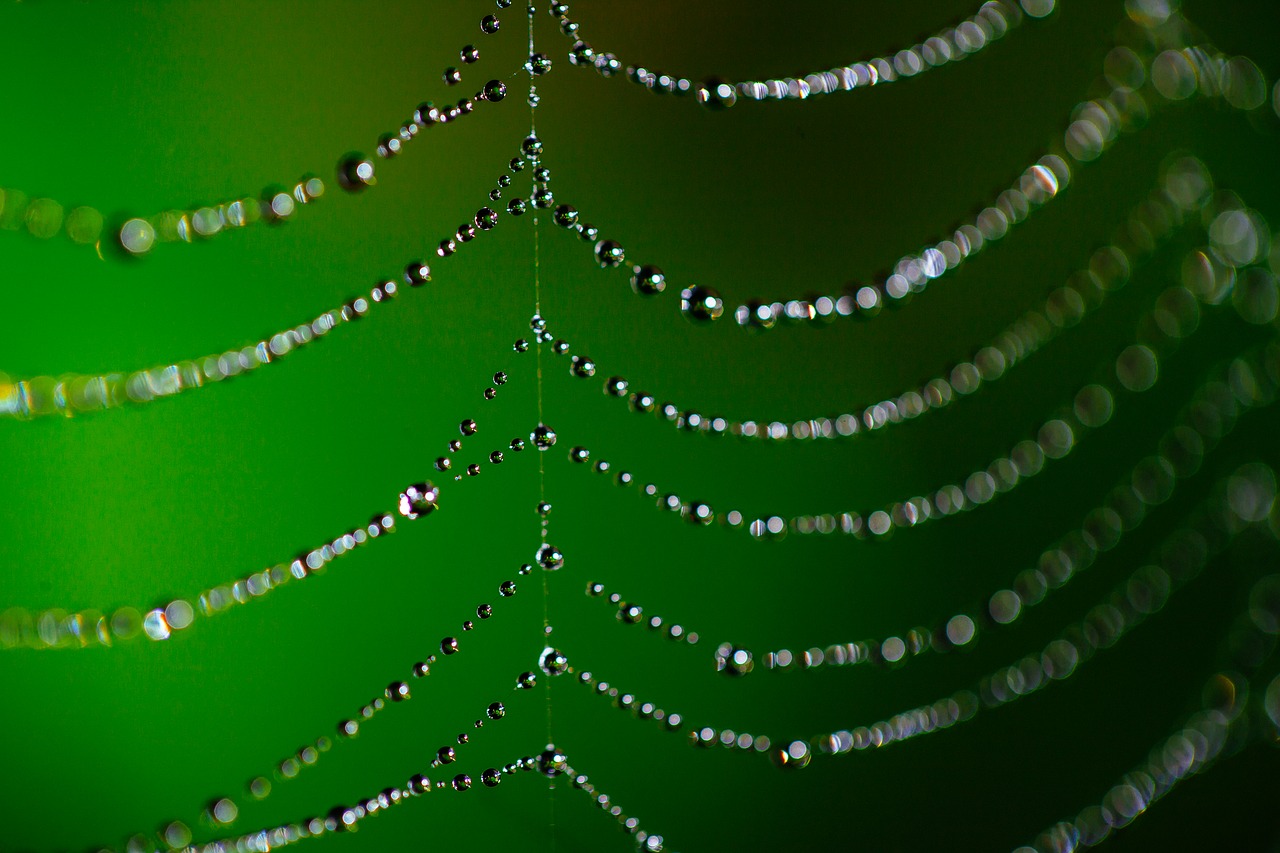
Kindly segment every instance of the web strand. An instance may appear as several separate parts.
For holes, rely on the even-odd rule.
[[[534,310],[535,316],[541,317],[539,221],[538,209],[535,204],[532,218],[533,236]],[[544,423],[543,377],[542,361],[543,333],[535,329],[536,365],[536,390],[539,426]],[[539,476],[540,546],[548,541],[548,522],[546,514],[541,511],[546,502],[545,461],[543,451],[539,448]],[[537,92],[532,65],[530,63],[528,100],[530,120],[530,137],[536,137],[536,114]],[[549,587],[547,573],[542,571],[543,625],[544,642],[549,638],[551,631],[549,612]],[[552,732],[552,702],[549,681],[545,686],[547,744],[554,743]],[[554,778],[548,788],[548,818],[551,830],[550,835],[551,849],[555,850],[554,819]],[[534,29],[535,7],[531,1],[528,6],[528,57],[534,57]]]

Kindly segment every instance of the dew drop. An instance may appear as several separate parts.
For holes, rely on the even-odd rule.
[[[539,667],[547,676],[556,676],[564,673],[568,668],[568,661],[566,656],[558,650],[547,646],[542,652],[539,659]]]
[[[545,451],[556,444],[557,437],[555,431],[544,424],[540,424],[531,434],[530,439],[538,450]]]
[[[399,497],[398,510],[402,516],[411,520],[416,519],[431,512],[436,509],[439,493],[439,489],[429,482],[423,482],[408,487]]]
[[[352,154],[343,159],[338,165],[337,176],[340,185],[349,192],[358,192],[376,184],[375,166],[372,160],[358,154]]]
[[[556,571],[563,567],[564,563],[564,555],[554,546],[548,543],[544,543],[537,550],[535,557],[535,561],[540,567],[546,571]]]
[[[631,286],[638,295],[655,295],[664,291],[666,286],[665,274],[659,267],[652,265],[635,266],[631,280]]]
[[[736,103],[737,95],[733,85],[718,77],[713,77],[705,80],[696,87],[695,96],[699,104],[716,111],[727,109]]]
[[[536,765],[539,772],[550,778],[557,776],[564,772],[567,764],[567,757],[553,745],[549,745],[537,758]]]
[[[494,79],[485,83],[482,92],[484,99],[490,102],[498,102],[504,99],[507,93],[506,85],[502,81]]]
[[[606,239],[598,241],[594,248],[596,258],[601,267],[610,268],[619,266],[625,259],[625,250],[621,244],[615,241]]]
[[[698,322],[709,322],[719,319],[724,311],[724,301],[713,288],[698,286],[692,286],[681,291],[681,310],[688,319]]]

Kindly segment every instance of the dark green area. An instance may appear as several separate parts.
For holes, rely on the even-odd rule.
[[[976,58],[902,83],[801,103],[743,104],[718,115],[568,65],[565,40],[538,2],[537,44],[555,59],[536,117],[556,195],[626,247],[628,261],[660,263],[672,286],[646,301],[544,216],[540,229],[542,306],[552,329],[601,365],[596,381],[570,379],[565,360],[544,352],[545,415],[561,442],[544,457],[552,536],[568,563],[547,579],[554,642],[575,664],[693,721],[770,734],[777,741],[872,722],[951,692],[1041,646],[1122,579],[1217,479],[1247,460],[1276,458],[1277,411],[1250,415],[1168,506],[1059,596],[966,654],[921,659],[906,669],[762,673],[734,682],[712,672],[714,644],[727,639],[760,651],[881,637],[979,608],[1147,453],[1209,369],[1268,332],[1211,309],[1196,340],[1163,364],[1155,391],[1120,399],[1115,421],[1069,458],[989,507],[872,545],[838,538],[756,543],[740,531],[693,529],[565,460],[574,443],[678,494],[753,514],[877,507],[967,475],[1028,435],[1135,337],[1135,324],[1204,236],[1193,229],[1141,268],[1113,303],[978,396],[916,422],[846,443],[764,445],[683,435],[598,393],[615,372],[659,396],[739,417],[803,417],[876,401],[949,368],[1060,284],[1110,237],[1174,152],[1195,152],[1224,186],[1275,222],[1277,120],[1269,104],[1250,117],[1201,99],[1167,109],[1074,178],[1066,194],[892,317],[748,337],[726,320],[705,331],[678,316],[678,289],[692,282],[716,285],[729,301],[783,298],[878,277],[891,261],[952,229],[1061,138],[1065,118],[1094,88],[1121,11],[1102,0],[1065,0],[1050,19],[1025,25]],[[783,774],[755,753],[699,751],[563,679],[523,694],[511,688],[543,647],[541,577],[522,578],[513,599],[495,593],[537,546],[538,460],[530,450],[462,485],[445,481],[441,511],[305,580],[160,643],[137,641],[108,650],[0,652],[0,850],[88,850],[195,815],[214,796],[241,804],[237,831],[311,816],[404,780],[497,699],[510,713],[478,733],[457,767],[472,774],[542,748],[550,732],[574,765],[675,849],[1010,849],[1097,799],[1193,710],[1251,580],[1275,564],[1274,548],[1232,550],[1152,620],[1065,683],[944,734]],[[329,192],[280,227],[255,226],[196,245],[162,244],[146,259],[0,230],[0,368],[15,377],[131,369],[220,352],[305,321],[396,273],[473,214],[527,132],[524,10],[506,10],[498,35],[479,34],[488,2],[42,2],[11,3],[0,15],[0,185],[122,218],[226,200],[319,173]],[[503,217],[497,229],[438,264],[433,284],[255,375],[154,405],[68,420],[0,421],[0,609],[152,607],[286,560],[393,506],[399,490],[424,477],[465,416],[481,422],[460,461],[478,461],[536,424],[535,355],[511,352],[533,309],[532,219]],[[587,39],[629,62],[734,78],[823,68],[901,46],[971,13],[976,3],[572,3]],[[362,824],[359,834],[307,843],[316,850],[510,849],[627,850],[630,842],[577,791],[523,773],[495,789],[424,797]],[[1276,849],[1277,754],[1260,744],[1173,793],[1110,843],[1113,849]],[[454,98],[502,76],[512,95],[381,163],[376,188],[348,196],[331,177],[340,154],[372,148],[425,98],[445,99],[440,74],[468,41],[482,49]],[[497,609],[413,694],[258,805],[243,787],[408,672],[483,601]],[[1197,0],[1183,9],[1223,52],[1251,55],[1272,81],[1280,71],[1277,9],[1261,2]],[[607,604],[582,595],[592,580],[702,634],[699,646],[674,645],[614,619]],[[480,393],[497,369],[513,378],[490,403]]]

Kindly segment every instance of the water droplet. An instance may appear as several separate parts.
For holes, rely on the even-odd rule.
[[[500,702],[495,702],[490,704],[486,710],[486,716],[492,720],[498,720],[505,716],[506,710],[504,705]]]
[[[724,312],[724,301],[713,288],[698,286],[692,286],[681,291],[681,310],[687,318],[694,321],[707,322],[717,320]]]
[[[446,637],[441,640],[440,646],[441,652],[446,655],[451,655],[456,653],[459,650],[457,638],[450,637]]]
[[[547,571],[556,571],[563,567],[564,563],[564,555],[554,546],[548,543],[544,543],[537,550],[535,557],[535,562],[542,568]]]
[[[487,34],[493,34],[499,31],[500,25],[499,19],[493,15],[486,15],[481,19],[480,26],[482,33]]]
[[[579,216],[577,209],[570,205],[562,204],[557,206],[554,212],[553,217],[554,222],[559,226],[563,228],[569,228],[573,226],[577,223]]]
[[[404,273],[404,279],[407,284],[413,287],[419,287],[431,280],[431,270],[428,264],[421,261],[416,261],[406,266]]]
[[[619,266],[625,259],[625,251],[622,245],[614,240],[599,240],[594,247],[595,257],[602,268],[610,268]]]
[[[150,250],[154,244],[156,237],[155,228],[146,219],[134,218],[124,223],[119,232],[119,238],[123,247],[132,254],[144,254]]]
[[[545,451],[556,444],[557,437],[555,431],[544,424],[540,424],[531,434],[530,439],[538,450]]]
[[[717,671],[723,672],[728,675],[735,676],[745,675],[753,670],[754,666],[753,654],[748,650],[736,647],[728,643],[723,643],[716,649],[715,658]]]
[[[463,791],[467,790],[471,787],[472,783],[471,777],[465,774],[459,774],[453,778],[451,784],[455,791]]]
[[[639,605],[620,602],[617,617],[619,620],[627,624],[639,624],[643,619],[643,608]]]
[[[698,103],[712,110],[723,110],[733,106],[736,102],[737,95],[733,85],[720,78],[713,77],[705,80],[696,87],[695,94]]]
[[[567,762],[567,757],[550,743],[545,750],[538,755],[536,765],[539,772],[550,778],[559,775],[564,772]]]
[[[411,520],[416,519],[422,515],[428,514],[437,508],[439,489],[429,482],[422,482],[409,487],[399,495],[398,510],[402,516]]]
[[[343,159],[338,165],[337,176],[340,185],[349,192],[358,192],[376,184],[375,164],[363,155],[353,154]]]
[[[555,676],[564,673],[568,668],[568,661],[566,656],[558,650],[547,646],[542,652],[539,659],[539,666],[544,673],[549,676]]]
[[[489,768],[483,771],[481,776],[483,784],[488,787],[495,787],[499,785],[501,781],[501,775],[497,769]]]
[[[410,688],[405,682],[399,681],[391,683],[386,689],[385,694],[386,698],[392,701],[399,702],[410,698]]]
[[[1125,388],[1134,392],[1141,392],[1153,387],[1158,377],[1158,362],[1155,353],[1144,345],[1131,345],[1123,351],[1117,359],[1116,366],[1117,377]]]
[[[208,811],[210,816],[216,823],[224,825],[231,823],[238,817],[238,808],[234,802],[228,798],[224,797],[216,800],[210,805]]]
[[[534,673],[526,671],[520,674],[517,679],[517,689],[531,689],[536,686],[536,677]]]
[[[534,53],[530,57],[526,64],[526,68],[535,76],[540,76],[545,74],[551,70],[552,66],[552,60],[543,53]]]
[[[514,595],[516,591],[516,585],[514,581],[507,580],[502,582],[499,587],[499,592],[502,597],[510,597]]]
[[[595,65],[596,55],[592,46],[584,41],[578,40],[570,48],[569,59],[571,64],[579,66],[588,66]],[[562,25],[562,30],[565,35],[572,37],[578,32],[578,26],[576,22],[566,21]],[[608,62],[606,58],[605,62],[607,68]]]
[[[635,266],[631,280],[631,286],[638,295],[655,295],[664,291],[666,286],[665,274],[659,267],[652,265]]]

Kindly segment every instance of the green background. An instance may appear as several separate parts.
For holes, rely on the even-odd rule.
[[[542,305],[552,330],[601,364],[596,382],[570,380],[564,360],[545,353],[545,416],[562,440],[545,458],[552,538],[568,561],[548,582],[553,639],[574,664],[701,723],[788,738],[867,723],[950,692],[1041,645],[1100,598],[1219,477],[1244,460],[1273,457],[1277,414],[1250,415],[1176,500],[1066,591],[968,654],[922,658],[907,669],[762,673],[734,682],[713,673],[713,644],[728,639],[761,651],[884,636],[981,606],[1149,450],[1209,365],[1260,333],[1216,311],[1149,396],[1122,400],[1113,426],[994,506],[871,546],[837,538],[757,544],[738,531],[691,529],[564,460],[573,443],[678,493],[755,515],[878,506],[965,476],[1023,438],[1134,337],[1135,322],[1201,236],[1189,235],[1144,267],[1106,309],[974,399],[884,434],[845,443],[763,445],[685,436],[598,393],[602,377],[619,372],[658,396],[741,417],[801,417],[877,400],[948,368],[1075,271],[1153,185],[1167,154],[1189,150],[1263,215],[1277,217],[1276,116],[1266,107],[1250,118],[1201,99],[1165,112],[1076,177],[1067,193],[901,312],[869,322],[747,336],[731,325],[699,330],[678,316],[678,288],[693,282],[717,285],[731,305],[864,281],[960,221],[1060,139],[1067,114],[1096,81],[1120,13],[1117,3],[1072,0],[971,60],[907,82],[800,103],[748,104],[719,115],[569,66],[554,20],[538,11],[538,45],[555,59],[537,116],[556,195],[626,247],[629,261],[663,265],[672,286],[646,302],[544,217],[541,238]],[[538,544],[536,459],[529,452],[445,492],[441,511],[310,578],[160,643],[0,656],[0,850],[83,850],[195,815],[215,795],[241,804],[240,830],[311,816],[406,779],[495,699],[510,709],[463,750],[459,768],[473,774],[543,747],[550,699],[553,737],[575,766],[677,850],[1012,848],[1097,799],[1191,711],[1265,550],[1230,554],[1162,613],[1068,682],[936,737],[782,773],[757,754],[693,750],[652,723],[640,724],[564,678],[524,695],[511,688],[542,647],[541,577],[524,578],[512,600],[495,594]],[[164,244],[140,261],[22,233],[0,233],[0,367],[14,376],[135,369],[237,347],[309,319],[391,275],[471,216],[529,128],[521,74],[508,79],[514,96],[415,142],[360,196],[341,193],[331,173],[342,152],[371,149],[425,98],[445,99],[439,73],[469,40],[483,53],[455,97],[517,69],[525,49],[524,10],[507,10],[499,35],[479,35],[487,3],[118,2],[10,3],[0,14],[0,185],[121,217],[222,201],[320,173],[330,192],[280,227],[255,226],[196,245]],[[464,416],[481,422],[460,457],[475,462],[537,422],[532,354],[512,353],[533,308],[531,216],[499,227],[438,265],[433,284],[255,375],[150,406],[63,421],[0,422],[0,608],[155,606],[290,558],[393,506],[398,490],[425,476]],[[890,3],[572,3],[587,40],[631,63],[734,78],[820,69],[910,43],[973,11],[969,0]],[[307,843],[316,850],[461,849],[628,849],[628,840],[577,791],[522,774],[496,788],[422,798],[362,824],[359,834]],[[1110,843],[1115,849],[1278,849],[1276,752],[1258,747],[1180,789]],[[498,609],[413,694],[258,805],[242,787],[398,679],[485,600]],[[1280,66],[1272,4],[1198,0],[1184,10],[1224,52],[1250,55],[1273,80]],[[607,604],[582,595],[591,579],[703,635],[692,648],[616,623]],[[479,395],[496,369],[513,376],[493,403]]]

